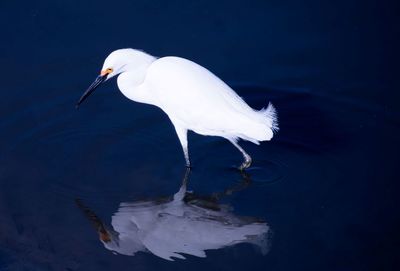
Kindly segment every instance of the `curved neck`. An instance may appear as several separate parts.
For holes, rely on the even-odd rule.
[[[143,83],[146,77],[147,69],[157,58],[142,52],[138,51],[138,55],[130,58],[126,65],[124,65],[121,72],[118,77],[117,81],[120,91],[128,98],[134,101],[142,103],[152,104],[156,105],[156,101],[154,101],[149,93],[146,89]]]

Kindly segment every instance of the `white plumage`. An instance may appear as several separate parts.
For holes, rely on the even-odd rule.
[[[117,212],[111,218],[111,227],[106,226],[95,213],[78,201],[78,205],[92,222],[99,234],[100,239],[106,248],[116,253],[133,257],[139,251],[151,253],[166,260],[185,259],[185,255],[191,255],[199,257],[206,257],[206,250],[218,249],[242,243],[248,243],[259,247],[264,255],[268,250],[270,229],[267,223],[252,217],[241,217],[234,214],[231,207],[226,205],[221,205],[211,197],[197,197],[193,192],[187,192],[187,185],[188,170],[182,185],[177,193],[170,199],[163,198],[149,200],[121,203]]]
[[[118,74],[118,87],[125,96],[134,101],[155,105],[162,109],[169,117],[175,128],[184,152],[187,166],[190,166],[187,138],[187,131],[191,130],[202,135],[218,136],[226,138],[241,151],[245,159],[239,169],[244,169],[250,166],[251,158],[237,143],[237,139],[243,139],[257,144],[261,141],[271,140],[275,131],[279,130],[275,108],[270,103],[267,108],[258,111],[253,109],[226,84],[211,72],[196,63],[180,57],[168,57],[156,58],[139,50],[129,49],[121,49],[111,53],[105,60],[101,74],[81,98],[78,105],[102,82]]]

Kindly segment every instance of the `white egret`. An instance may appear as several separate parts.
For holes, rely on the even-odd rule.
[[[252,161],[251,157],[239,146],[238,140],[243,139],[257,144],[261,141],[269,141],[278,129],[277,115],[275,109],[271,103],[265,108],[258,111],[253,109],[226,84],[216,76],[205,68],[187,59],[172,56],[157,58],[139,50],[131,49],[120,49],[111,53],[106,59],[100,74],[78,101],[77,107],[103,82],[119,74],[117,81],[119,89],[128,98],[137,102],[154,105],[160,108],[168,115],[174,126],[178,137],[182,146],[187,167],[191,166],[189,157],[187,135],[188,129],[202,135],[219,136],[227,139],[243,154],[244,161],[239,168],[243,170],[249,167]]]
[[[105,248],[119,254],[133,256],[139,251],[151,253],[161,258],[172,261],[176,258],[185,259],[183,254],[206,258],[206,250],[218,249],[243,243],[248,243],[260,248],[263,254],[268,252],[270,229],[266,222],[254,217],[242,217],[233,213],[231,206],[219,204],[218,199],[226,195],[225,193],[216,193],[211,196],[199,196],[192,192],[187,191],[188,170],[179,191],[170,198],[158,198],[151,200],[145,200],[121,203],[118,210],[112,217],[110,226],[106,225],[96,214],[79,200],[76,201],[77,205],[94,225]],[[245,189],[245,183],[236,189]],[[235,188],[233,187],[226,191],[234,192]]]

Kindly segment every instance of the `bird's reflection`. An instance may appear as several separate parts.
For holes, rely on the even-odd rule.
[[[229,206],[219,204],[219,200],[225,196],[243,189],[249,185],[250,179],[248,175],[244,175],[241,183],[222,192],[207,196],[199,196],[187,190],[187,183],[190,171],[186,171],[179,191],[170,198],[162,198],[155,200],[150,200],[121,203],[118,210],[112,217],[111,227],[107,227],[94,212],[84,205],[81,200],[75,200],[78,206],[95,227],[99,235],[99,238],[106,248],[116,253],[131,256],[140,251],[152,253],[157,256],[167,260],[173,260],[173,258],[185,259],[184,254],[200,257],[206,257],[205,250],[217,249],[241,243],[250,243],[260,248],[263,254],[267,252],[268,244],[269,227],[264,221],[251,217],[240,217],[235,215]]]

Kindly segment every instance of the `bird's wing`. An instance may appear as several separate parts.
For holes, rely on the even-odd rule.
[[[227,85],[221,80],[206,69],[191,61],[176,57],[165,57],[156,61],[149,67],[145,82],[149,91],[158,98],[158,104],[169,116],[171,120],[179,122],[187,128],[197,132],[212,133],[212,131],[220,132],[223,131],[235,133],[242,126],[241,123],[255,117],[256,112],[251,108]]]

